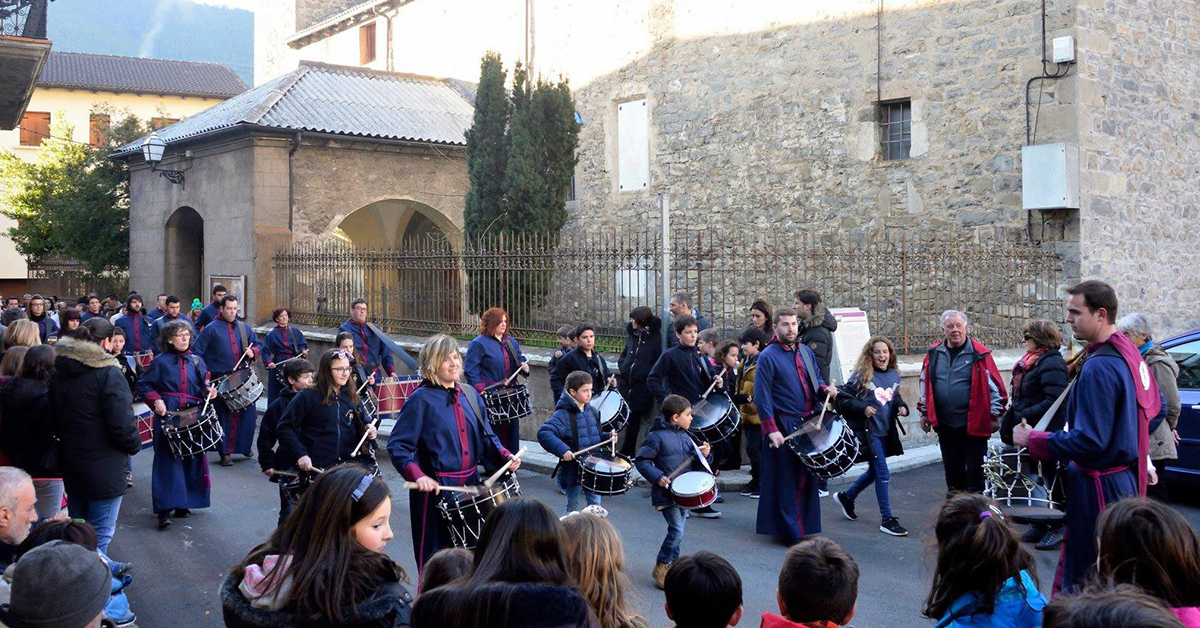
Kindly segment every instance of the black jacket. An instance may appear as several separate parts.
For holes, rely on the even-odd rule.
[[[1003,442],[1012,446],[1012,435],[1014,426],[1024,420],[1032,427],[1037,424],[1066,387],[1068,382],[1067,364],[1058,349],[1054,349],[1043,354],[1023,376],[1020,383],[1020,391],[1011,391],[1015,398],[1001,421],[1000,435]],[[1066,422],[1066,405],[1064,401],[1045,430],[1050,432],[1062,430]]]
[[[813,352],[823,380],[829,382],[832,353],[832,333],[837,330],[838,324],[836,320],[823,303],[819,303],[814,307],[812,316],[800,322],[802,327],[798,341],[808,346]]]
[[[352,406],[344,388],[330,405],[323,405],[323,394],[315,389],[308,389],[298,393],[286,409],[277,426],[277,434],[280,445],[294,460],[308,455],[314,467],[325,469],[338,463],[348,461],[365,427],[363,420],[365,413],[361,405]]]
[[[866,409],[870,404],[862,392],[856,380],[851,380],[839,388],[835,403],[837,410],[841,413],[857,436],[861,446],[858,461],[869,461],[876,458],[869,442],[870,434],[870,420],[865,413]],[[900,423],[898,411],[902,407],[909,408],[897,389],[893,400],[889,407],[891,416],[887,418],[888,430],[884,438],[885,458],[904,454],[899,432]]]
[[[280,419],[291,402],[297,394],[289,387],[285,387],[278,398],[269,405],[262,418],[256,443],[260,467],[264,471],[269,469],[286,470],[291,468],[295,462],[295,457],[290,455],[281,445],[276,451],[276,445],[280,444],[278,438],[278,427]]]
[[[662,353],[662,323],[659,317],[653,315],[647,328],[634,330],[631,324],[627,324],[625,346],[618,361],[621,384],[624,390],[645,387],[652,368]]]
[[[13,465],[25,471],[33,478],[47,478],[58,477],[57,472],[51,474],[40,466],[46,452],[50,434],[49,426],[50,410],[47,386],[40,381],[17,377],[7,380],[0,391],[0,447],[11,460]]]
[[[488,582],[467,586],[443,586],[422,594],[413,610],[412,622],[413,628],[591,628],[596,625],[589,603],[574,587],[537,583]]]
[[[87,499],[108,499],[123,495],[126,491],[125,472],[129,457],[140,450],[141,441],[132,409],[132,394],[115,358],[95,343],[66,338],[56,344],[56,370],[48,387],[52,414],[51,426],[61,440],[61,469],[66,492]]]
[[[678,345],[665,351],[656,362],[647,380],[648,385],[654,395],[656,404],[660,405],[669,394],[678,394],[687,398],[690,403],[695,404],[712,383],[716,372],[711,366],[707,357],[700,354],[695,346],[689,347]]]
[[[600,353],[593,350],[590,360],[584,353],[581,347],[576,347],[565,354],[557,364],[554,371],[550,372],[550,382],[555,401],[561,396],[567,376],[574,371],[582,371],[591,374],[593,379],[593,395],[597,395],[605,389],[610,372],[605,359]]]
[[[398,576],[383,579],[375,596],[368,601],[356,606],[357,619],[337,625],[327,621],[304,621],[294,613],[282,610],[276,611],[254,608],[240,591],[238,578],[232,573],[225,578],[220,591],[225,627],[230,628],[407,628],[410,624],[412,596],[399,581]]]

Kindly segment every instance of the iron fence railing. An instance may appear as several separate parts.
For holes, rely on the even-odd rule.
[[[46,25],[47,9],[49,0],[0,0],[0,35],[39,39],[46,39]]]
[[[474,334],[482,310],[494,304],[509,310],[512,331],[524,342],[550,344],[559,325],[588,321],[596,326],[602,349],[622,347],[628,311],[643,304],[659,312],[661,305],[661,240],[657,232],[607,232],[573,235],[494,235],[464,246],[442,241],[419,240],[405,243],[399,250],[364,251],[336,242],[301,243],[275,257],[278,300],[292,307],[294,321],[329,326],[343,321],[354,298],[367,299],[374,319],[390,332],[423,335],[446,331],[464,337]],[[1052,252],[1034,245],[1000,242],[974,242],[965,237],[942,242],[912,241],[903,236],[840,238],[832,235],[745,232],[677,231],[671,237],[669,289],[690,292],[696,308],[730,337],[748,325],[748,307],[755,299],[765,299],[775,308],[792,305],[794,292],[803,287],[819,291],[828,307],[859,307],[869,314],[872,331],[892,337],[904,352],[919,351],[940,337],[937,316],[946,309],[960,309],[971,315],[971,334],[996,347],[1019,346],[1021,325],[1032,317],[1061,318],[1062,260]]]
[[[82,264],[72,259],[62,258],[52,258],[30,263],[28,267],[26,292],[48,296],[53,295],[61,299],[73,299],[93,293],[103,296],[107,294],[116,294],[123,299],[128,293],[129,279],[127,271],[117,270],[107,271],[99,275],[88,273]]]

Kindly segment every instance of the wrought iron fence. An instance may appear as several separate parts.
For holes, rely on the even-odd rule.
[[[62,299],[73,299],[92,293],[103,295],[113,293],[122,298],[128,293],[129,277],[126,271],[108,271],[99,275],[88,273],[80,262],[64,258],[50,258],[28,264],[27,283],[27,292],[45,295],[54,295]]]
[[[39,39],[46,39],[46,23],[48,0],[0,0],[0,35]]]
[[[374,319],[390,332],[423,335],[444,331],[467,338],[475,332],[480,311],[492,304],[510,311],[512,333],[526,343],[551,344],[558,326],[588,321],[595,325],[602,349],[621,348],[628,312],[639,304],[661,309],[661,241],[657,231],[611,232],[574,235],[496,235],[464,246],[442,241],[419,240],[406,243],[398,250],[364,252],[340,243],[302,243],[275,257],[278,299],[291,307],[296,322],[332,326],[344,320],[354,298],[367,299]],[[904,352],[919,351],[940,337],[937,318],[946,309],[961,309],[971,316],[972,334],[995,347],[1019,346],[1021,324],[1033,317],[1061,318],[1062,261],[1052,252],[1032,245],[998,242],[913,242],[904,236],[840,238],[829,234],[737,233],[686,231],[671,234],[669,289],[691,293],[696,309],[730,337],[748,325],[748,307],[755,299],[765,299],[775,307],[792,306],[794,292],[802,287],[818,290],[829,307],[859,307],[870,315],[872,331],[892,337]]]

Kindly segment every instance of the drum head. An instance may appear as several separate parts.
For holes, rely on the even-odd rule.
[[[195,424],[199,421],[201,409],[199,406],[188,406],[190,407],[181,408],[173,415],[169,416],[169,421],[173,427],[182,429]]]
[[[699,471],[693,471],[681,475],[675,478],[671,485],[671,489],[673,493],[685,496],[701,495],[713,489],[715,485],[715,480],[714,476],[708,473]]]
[[[218,388],[219,392],[226,393],[240,387],[248,381],[252,373],[251,369],[242,369],[229,374],[226,378],[222,380]]]
[[[616,475],[625,473],[631,470],[633,466],[629,459],[622,455],[618,454],[593,454],[588,455],[582,460],[581,464],[585,467],[598,473],[610,475]]]
[[[602,419],[615,415],[620,409],[623,399],[617,391],[609,390],[601,393],[596,397],[589,401],[589,405],[596,409]]]
[[[796,453],[804,455],[812,455],[829,450],[842,438],[842,434],[847,428],[845,422],[840,416],[833,414],[827,414],[819,424],[818,417],[811,418],[802,423],[800,428],[803,432],[789,441]]]
[[[731,402],[727,396],[722,395],[711,395],[707,398],[701,400],[694,405],[692,413],[693,419],[689,429],[693,431],[706,429],[714,425],[723,418],[729,409]]]

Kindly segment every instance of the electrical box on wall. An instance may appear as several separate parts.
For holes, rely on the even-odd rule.
[[[1079,146],[1070,142],[1027,146],[1022,148],[1022,193],[1023,209],[1030,210],[1078,209],[1080,205],[1079,198]]]
[[[1052,59],[1054,63],[1071,63],[1075,62],[1075,40],[1073,36],[1063,36],[1052,39]]]

